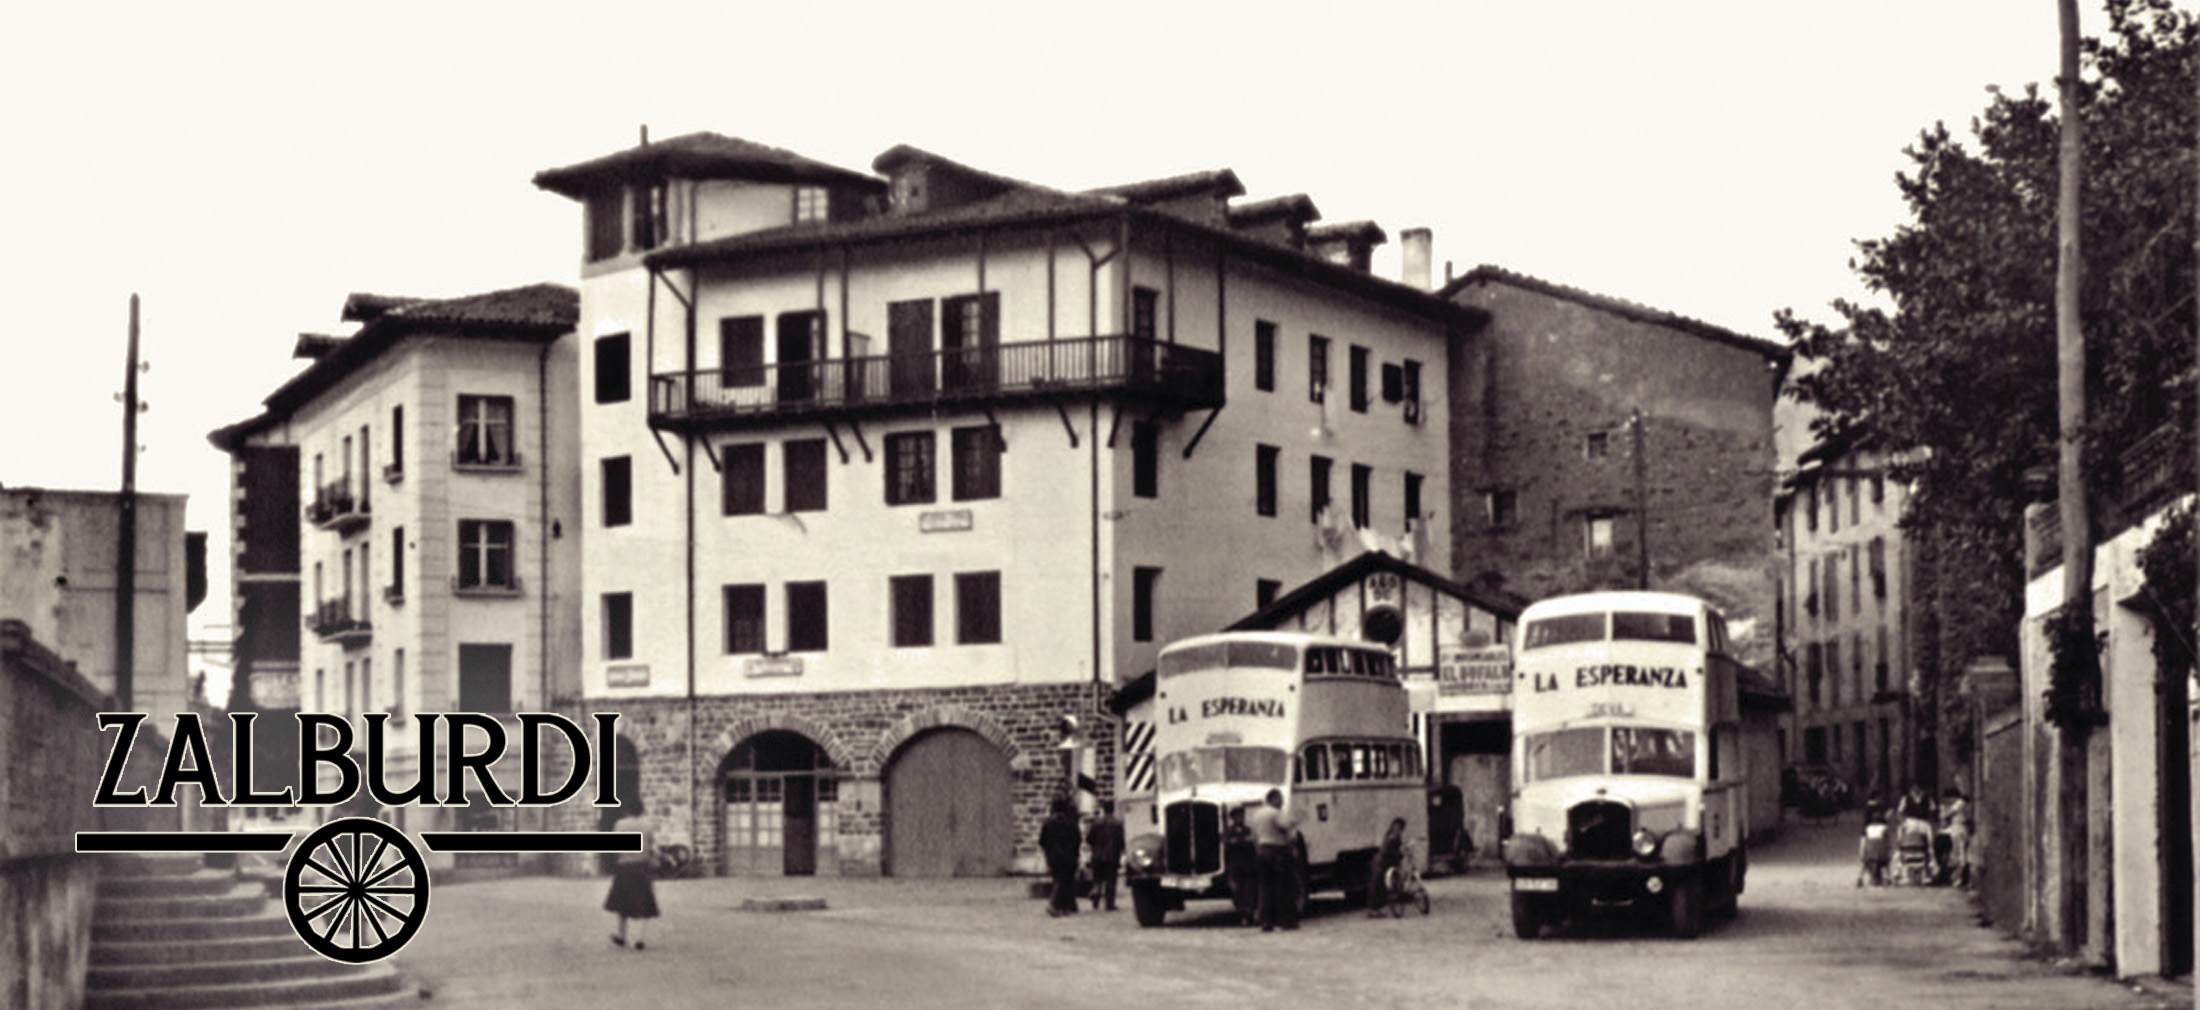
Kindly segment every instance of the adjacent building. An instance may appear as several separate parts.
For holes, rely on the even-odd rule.
[[[1452,544],[1450,422],[1442,382],[1448,354],[1484,322],[1486,313],[1365,272],[1367,250],[1385,237],[1370,224],[1320,228],[1305,196],[1234,205],[1244,188],[1226,169],[1074,193],[994,175],[907,145],[887,150],[863,173],[729,137],[694,133],[537,174],[536,183],[581,207],[579,448],[583,521],[578,662],[584,709],[616,708],[640,763],[642,805],[690,840],[702,867],[720,873],[984,874],[1037,866],[1036,828],[1071,771],[1057,758],[1065,741],[1091,746],[1098,782],[1113,781],[1113,732],[1064,741],[1062,716],[1095,714],[1116,685],[1149,669],[1165,641],[1219,628],[1375,544],[1425,553]]]

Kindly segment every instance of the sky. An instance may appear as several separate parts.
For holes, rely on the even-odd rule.
[[[2050,86],[2058,53],[2051,0],[1876,0],[1774,5],[1759,0],[1172,3],[1132,0],[1076,6],[956,0],[920,4],[551,2],[0,4],[0,135],[10,187],[0,260],[0,485],[116,490],[122,473],[122,390],[131,295],[141,298],[140,491],[189,495],[187,525],[211,533],[213,593],[192,617],[193,636],[227,638],[227,462],[207,433],[257,414],[263,399],[303,365],[290,356],[298,333],[348,333],[338,311],[349,292],[450,297],[545,281],[578,283],[580,208],[531,184],[533,173],[692,131],[722,132],[855,169],[904,142],[1001,175],[1071,190],[1229,167],[1254,199],[1305,192],[1331,222],[1374,220],[1391,235],[1374,268],[1396,278],[1401,230],[1432,228],[1436,278],[1487,263],[1773,339],[1776,310],[1831,322],[1833,299],[1870,300],[1848,268],[1855,240],[1890,235],[1906,218],[1894,181],[1918,132],[1942,121],[1963,137],[1995,87]],[[2080,3],[2087,32],[2106,22],[2096,3]]]

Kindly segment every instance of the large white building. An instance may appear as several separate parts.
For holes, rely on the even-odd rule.
[[[579,444],[583,514],[578,665],[583,711],[616,710],[641,765],[642,805],[692,840],[701,867],[723,873],[981,874],[1037,865],[1036,828],[1063,782],[1061,716],[1092,717],[1113,687],[1146,671],[1164,642],[1226,625],[1374,543],[1449,545],[1452,495],[1444,377],[1449,351],[1486,317],[1365,271],[1374,225],[1316,226],[1305,196],[1232,206],[1243,187],[1225,170],[1074,194],[995,176],[907,146],[886,151],[865,174],[725,136],[695,133],[538,174],[536,184],[582,205]],[[1113,734],[1093,732],[1101,783],[1112,780]]]

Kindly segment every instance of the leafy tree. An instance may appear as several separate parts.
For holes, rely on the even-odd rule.
[[[1912,219],[1886,238],[1859,241],[1851,267],[1892,309],[1836,301],[1837,326],[1814,324],[1783,310],[1776,320],[1803,360],[1790,394],[1818,408],[1817,435],[1901,455],[1895,475],[1914,486],[1903,526],[1938,559],[1940,603],[1938,656],[1952,669],[1982,653],[2012,655],[2022,600],[2022,511],[2037,496],[2026,475],[2053,472],[2057,426],[2054,299],[2058,121],[2054,104],[2029,85],[2020,93],[1998,93],[1973,123],[1969,145],[1938,123],[1905,150],[1911,168],[1896,178]],[[2196,21],[2164,0],[2108,0],[2106,35],[2084,40],[2081,106],[2086,128],[2083,238],[2086,260],[2082,310],[2089,351],[2087,452],[2097,491],[2114,491],[2116,453],[2140,435],[2192,411],[2193,257]]]

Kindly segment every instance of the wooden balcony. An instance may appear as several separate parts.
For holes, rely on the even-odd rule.
[[[1171,411],[1217,408],[1224,403],[1222,363],[1217,352],[1129,336],[1105,336],[1018,343],[899,356],[874,356],[665,374],[651,377],[649,419],[654,428],[686,431],[735,429],[800,419],[917,414],[954,406],[999,406],[1104,395]]]
[[[372,625],[364,616],[353,616],[352,602],[347,596],[319,601],[314,611],[306,615],[306,624],[321,640],[338,642],[349,648],[362,646],[372,639]]]
[[[317,489],[315,499],[305,510],[306,518],[316,527],[333,530],[340,534],[347,534],[367,524],[370,518],[369,499],[363,494],[355,494],[347,482],[336,482]]]

